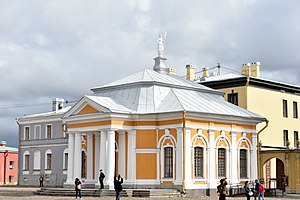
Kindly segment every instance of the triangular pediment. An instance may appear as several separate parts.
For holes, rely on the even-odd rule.
[[[98,110],[91,106],[91,105],[88,104],[82,108],[77,114],[77,115],[88,114],[94,113],[101,112],[101,110]]]

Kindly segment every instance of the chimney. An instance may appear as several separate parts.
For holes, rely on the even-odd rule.
[[[194,81],[195,79],[195,67],[192,65],[188,64],[187,66],[186,64],[186,71],[187,69],[186,74],[187,72],[186,76],[186,79],[189,80]]]
[[[246,63],[248,64],[243,64],[242,67],[242,75],[244,75],[248,77],[251,76],[251,72],[250,65],[251,67],[250,63]]]
[[[168,68],[168,73],[171,75],[176,75],[176,69],[172,68]]]
[[[209,73],[208,68],[203,68],[202,73],[203,71],[202,76],[202,77],[206,78],[209,77]]]
[[[5,147],[6,147],[6,141],[1,141],[1,142],[0,146]]]
[[[64,99],[60,98],[54,98],[52,102],[53,104],[53,109],[51,110],[56,111],[57,111],[63,108],[64,106],[63,107]]]
[[[260,76],[260,62],[256,62],[252,63],[250,68],[251,70],[251,76],[259,78]]]

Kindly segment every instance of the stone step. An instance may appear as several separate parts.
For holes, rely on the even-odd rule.
[[[176,197],[180,196],[180,191],[169,189],[126,189],[121,192],[121,196],[124,197],[129,197],[127,196],[134,197]],[[62,196],[74,196],[76,192],[75,191],[74,189],[60,188],[42,188],[33,193],[37,195]],[[82,196],[99,196],[97,197],[106,196],[115,196],[116,194],[114,190],[102,189],[104,190],[94,189],[82,189],[81,192]]]

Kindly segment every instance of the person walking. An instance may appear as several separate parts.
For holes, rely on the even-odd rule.
[[[264,195],[265,191],[264,182],[261,182],[259,188],[259,190],[258,199],[261,200],[261,199],[264,200]]]
[[[39,178],[40,188],[44,187],[43,186],[43,184],[44,178],[42,174]]]
[[[244,184],[245,194],[247,198],[247,200],[250,200],[250,198],[253,193],[250,189],[249,186],[249,181],[246,181]]]
[[[254,193],[254,199],[257,200],[257,198],[259,195],[259,188],[260,184],[258,180],[258,179],[255,180]]]
[[[219,195],[219,200],[226,200],[227,189],[226,187],[227,183],[226,178],[223,179],[222,180],[221,178],[220,183],[217,187],[217,192]]]
[[[105,177],[105,175],[102,170],[101,168],[100,171],[99,179],[100,185],[100,189],[104,189],[104,185],[103,181]]]
[[[75,183],[76,198],[76,200],[78,199],[79,196],[79,199],[83,199],[81,197],[81,180],[80,182],[79,178],[76,178],[74,183]]]
[[[123,179],[119,173],[117,177],[115,177],[114,181],[114,185],[116,193],[116,200],[120,200],[120,192],[122,191],[122,187]]]

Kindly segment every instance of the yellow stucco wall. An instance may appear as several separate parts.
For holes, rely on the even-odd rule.
[[[297,119],[293,118],[293,101],[296,101],[298,104],[298,110],[299,110],[300,106],[300,96],[287,93],[269,90],[253,87],[248,87],[248,110],[255,112],[265,117],[269,120],[269,126],[259,136],[261,141],[263,145],[278,146],[283,146],[283,130],[288,130],[289,138],[291,145],[290,147],[294,147],[294,131],[300,132],[299,128],[300,118]],[[288,104],[288,118],[283,117],[283,99],[287,100]],[[257,127],[257,130],[260,130],[265,124],[260,123]],[[298,112],[298,116],[300,113]]]
[[[156,131],[154,130],[137,130],[136,133],[136,148],[156,148]]]
[[[143,154],[140,153],[136,154],[136,176],[137,179],[156,179],[156,158],[157,158],[155,153],[145,153]]]
[[[242,86],[240,87],[236,87],[220,89],[218,90],[221,91],[225,93],[224,96],[225,100],[228,101],[228,96],[226,95],[232,93],[232,90],[234,90],[234,93],[238,93],[238,105],[243,108],[247,108],[247,98],[244,97],[247,97],[247,91],[246,87]]]

